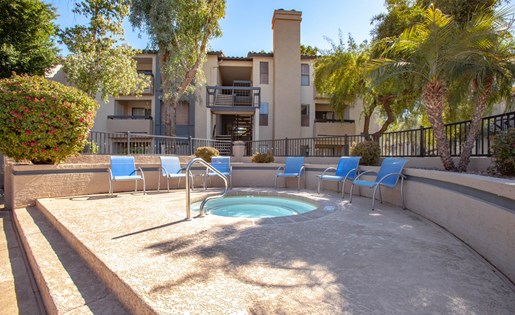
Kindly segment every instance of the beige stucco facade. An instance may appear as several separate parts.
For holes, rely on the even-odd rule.
[[[183,134],[177,130],[179,136],[190,136],[207,139],[220,138],[224,140],[261,140],[302,138],[360,134],[363,124],[360,120],[362,105],[358,102],[347,110],[342,117],[336,114],[327,97],[318,94],[314,86],[316,56],[302,56],[300,50],[301,43],[300,30],[303,13],[297,10],[274,10],[271,22],[271,30],[273,34],[273,53],[251,52],[245,57],[227,57],[221,52],[209,52],[202,69],[204,77],[194,96],[189,98],[189,113],[183,113],[181,117],[189,116],[188,132]],[[158,56],[154,51],[136,55],[137,71],[151,77],[152,85],[141,96],[127,95],[114,98],[110,97],[107,104],[97,97],[99,106],[92,131],[113,133],[126,132],[162,135],[161,120],[161,98]],[[59,67],[47,77],[66,84],[66,76]],[[238,97],[248,98],[244,104],[236,104]],[[209,96],[209,87],[215,87],[216,95]],[[237,86],[244,86],[245,91],[232,88]]]
[[[359,134],[363,124],[358,123],[361,110],[361,103],[351,106],[342,117],[336,114],[327,97],[318,94],[314,86],[316,56],[301,56],[300,49],[301,43],[300,32],[302,12],[291,10],[275,10],[272,17],[273,52],[267,53],[263,52],[257,53],[251,52],[245,57],[227,57],[221,52],[210,52],[203,67],[206,88],[202,87],[198,92],[198,103],[195,109],[195,137],[215,138],[232,136],[232,140],[260,140],[306,138],[321,136],[350,135]],[[259,105],[255,99],[244,108],[230,102],[231,95],[238,95],[239,91],[230,89],[246,81],[248,89],[259,89]],[[238,129],[249,130],[246,137],[238,137]],[[242,119],[248,122],[239,124]],[[231,128],[235,131],[230,135]]]

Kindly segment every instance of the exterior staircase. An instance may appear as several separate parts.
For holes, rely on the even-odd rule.
[[[232,136],[230,135],[217,135],[215,139],[218,141],[215,143],[215,148],[219,151],[220,155],[225,156],[230,156],[232,153]],[[217,142],[220,141],[222,141],[222,142]]]

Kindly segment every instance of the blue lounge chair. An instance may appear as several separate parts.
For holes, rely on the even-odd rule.
[[[181,167],[179,158],[174,156],[160,156],[160,160],[161,166],[160,165],[161,172],[161,176],[159,176],[158,187],[158,191],[160,191],[160,185],[161,177],[165,177],[167,182],[167,190],[170,191],[169,184],[169,180],[174,178],[178,179],[177,187],[179,187],[181,179],[186,177],[185,168]],[[191,180],[192,185],[194,180]]]
[[[284,167],[279,167],[276,172],[275,183],[275,188],[277,188],[277,177],[298,177],[298,190],[300,190],[300,179],[304,171],[304,157],[287,157]],[[278,172],[283,169],[282,173]],[[286,178],[285,180],[285,187],[286,185]]]
[[[339,188],[339,184],[342,183],[342,189],[341,194],[344,199],[345,184],[346,180],[354,180],[358,173],[359,161],[361,157],[341,157],[338,164],[337,168],[331,167],[328,168],[323,171],[322,174],[318,175],[318,189],[317,191],[320,195],[321,185],[323,185],[323,181],[336,181],[338,184],[338,190]],[[330,171],[335,171],[334,175],[325,174]]]
[[[221,173],[228,178],[230,188],[232,188],[232,182],[231,178],[232,172],[232,167],[230,163],[230,157],[228,156],[215,156],[217,157],[212,157],[211,162],[211,166],[212,166]],[[207,179],[213,176],[218,176],[217,174],[213,172],[208,169],[206,169],[206,171],[204,179],[204,191],[207,187]]]
[[[110,168],[108,169],[110,176],[110,186],[109,191],[110,195],[113,195],[113,181],[135,181],[135,192],[137,192],[137,184],[139,180],[143,181],[144,194],[146,194],[146,190],[144,174],[140,167],[136,168],[134,158],[133,156],[111,156],[110,161]],[[138,175],[137,172],[140,172],[141,175]]]
[[[400,189],[403,209],[405,209],[403,190],[403,184],[405,176],[402,173],[404,166],[407,160],[398,158],[385,158],[382,163],[374,181],[370,181],[361,179],[362,176],[372,173],[376,173],[373,171],[368,171],[360,173],[352,183],[350,194],[350,202],[352,202],[353,191],[354,185],[363,186],[373,189],[372,202],[372,211],[375,207],[375,199],[376,191],[379,190],[380,200],[382,204],[381,186],[384,186],[393,189],[396,185],[400,177],[401,180],[401,185]]]

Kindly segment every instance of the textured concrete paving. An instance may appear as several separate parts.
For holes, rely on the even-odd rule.
[[[118,288],[126,287],[142,301],[142,306],[132,302],[139,312],[145,307],[159,314],[247,314],[515,314],[515,292],[512,285],[500,276],[496,270],[460,241],[436,225],[408,211],[379,204],[376,211],[370,211],[371,199],[356,198],[352,205],[335,194],[317,194],[312,191],[282,191],[291,194],[315,198],[323,204],[324,215],[315,215],[296,222],[288,219],[269,221],[218,217],[213,215],[184,222],[185,213],[184,190],[170,193],[118,194],[115,199],[102,196],[43,199],[41,203],[49,213],[96,257],[101,265],[107,266],[123,284],[110,284]],[[253,189],[242,189],[238,191],[258,192]]]
[[[11,218],[11,213],[3,209],[2,191],[0,189],[0,314],[10,315],[13,314],[44,314],[44,310],[41,302],[34,282],[25,262],[22,249],[14,230]]]

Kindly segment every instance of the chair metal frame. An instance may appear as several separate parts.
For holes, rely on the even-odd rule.
[[[113,194],[113,181],[135,181],[135,192],[137,192],[138,181],[143,180],[143,190],[146,195],[146,188],[145,179],[143,171],[140,167],[135,166],[134,156],[110,156],[110,167],[108,168],[109,176],[109,195],[112,196]],[[141,175],[137,175],[137,171],[141,173]]]
[[[298,186],[297,188],[299,192],[300,190],[300,180],[302,176],[303,173],[305,173],[304,161],[304,157],[294,156],[296,157],[287,157],[286,160],[285,165],[280,167],[276,170],[275,183],[275,188],[277,188],[277,178],[280,177],[284,177],[285,179],[285,188],[287,188],[287,184],[286,177],[297,177],[298,179]],[[301,159],[302,163],[300,169],[296,172],[290,172],[286,173],[287,170],[288,172],[291,167],[288,166],[293,163],[298,163]],[[304,187],[306,187],[306,177],[304,174]],[[283,172],[284,173],[279,173],[279,172],[282,168]],[[297,166],[299,165],[297,164],[293,164]]]
[[[397,158],[385,158],[382,163],[380,168],[378,172],[372,171],[366,171],[359,174],[354,180],[351,187],[350,196],[350,203],[352,203],[353,189],[355,184],[359,186],[364,186],[373,189],[372,200],[372,210],[376,209],[375,208],[375,196],[378,189],[379,191],[380,201],[382,204],[382,199],[381,186],[383,186],[392,189],[396,186],[400,177],[401,181],[401,185],[400,189],[402,204],[402,208],[405,209],[405,204],[403,188],[404,180],[407,177],[402,173],[405,164],[408,160]],[[394,164],[398,164],[397,168],[400,172],[391,172],[383,175],[384,169],[389,167]],[[361,179],[360,178],[365,175],[373,174],[373,173],[377,174],[377,175],[374,181],[369,181]],[[397,178],[391,183],[385,183],[383,182],[393,176]]]
[[[218,171],[223,175],[227,177],[229,182],[229,189],[232,189],[232,168],[230,156],[215,156],[211,158],[210,165]],[[204,190],[208,189],[207,188],[207,180],[213,176],[219,176],[218,174],[206,168],[206,171],[204,175]]]
[[[161,177],[165,177],[167,181],[167,191],[170,191],[169,183],[169,179],[174,178],[178,178],[177,188],[179,188],[181,179],[186,177],[185,167],[180,167],[180,161],[178,157],[174,156],[160,156],[160,171],[157,191],[160,192],[160,187]],[[192,189],[193,187],[193,179],[191,179]],[[192,174],[190,173],[191,178],[192,178]]]
[[[323,190],[323,182],[327,180],[328,181],[336,181],[338,186],[337,188],[338,190],[341,182],[342,184],[342,189],[341,194],[344,199],[345,185],[347,180],[354,180],[358,174],[359,168],[359,161],[361,157],[348,157],[342,156],[339,161],[337,168],[333,167],[329,167],[324,170],[320,175],[317,175],[318,179],[317,193],[320,194],[321,187]],[[325,174],[330,171],[335,171],[335,175],[327,175]]]

